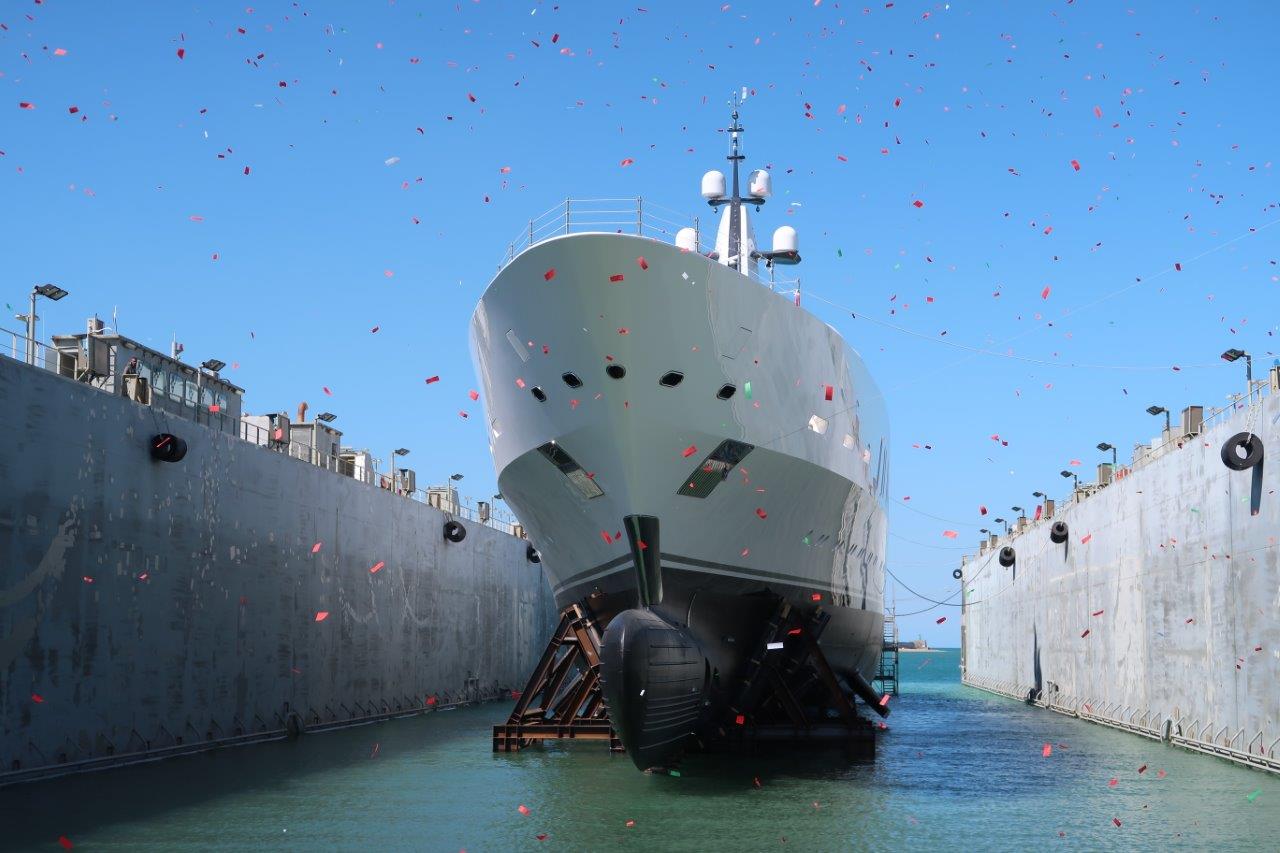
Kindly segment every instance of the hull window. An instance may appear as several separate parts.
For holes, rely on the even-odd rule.
[[[549,442],[537,448],[539,452],[562,472],[571,485],[584,497],[590,499],[604,495],[603,491],[576,461],[560,446],[554,442]]]
[[[547,398],[546,394],[540,386],[535,386],[530,389],[532,396],[540,402],[546,402]]]
[[[506,334],[506,338],[518,357],[524,362],[528,363],[530,356],[513,330],[509,330]]]
[[[677,387],[682,381],[685,375],[678,371],[669,371],[662,376],[659,381],[660,385],[667,387]]]
[[[611,364],[606,367],[606,374],[612,379],[619,380],[626,376],[626,368],[619,364]]]
[[[710,453],[684,481],[677,493],[688,497],[706,498],[754,448],[752,445],[732,440],[725,440]]]
[[[719,390],[716,395],[719,400],[728,400],[732,398],[736,392],[736,386],[732,384],[724,384]]]
[[[577,388],[582,387],[583,384],[580,378],[575,374],[571,372],[562,373],[562,380],[569,388]]]

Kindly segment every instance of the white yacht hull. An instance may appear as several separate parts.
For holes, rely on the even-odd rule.
[[[617,234],[573,234],[541,242],[516,257],[490,284],[472,317],[472,344],[486,404],[490,440],[502,494],[527,528],[561,606],[586,599],[602,622],[623,610],[647,603],[692,632],[711,666],[727,676],[779,597],[802,609],[821,608],[832,617],[820,642],[835,669],[873,677],[882,646],[885,522],[881,500],[887,489],[887,424],[878,392],[858,357],[837,332],[768,287],[705,257],[648,239]],[[660,527],[660,598],[652,601],[623,519],[638,516],[655,519]],[[700,464],[728,439],[750,449],[720,477],[699,477]],[[544,451],[550,444],[583,469],[576,484]],[[674,388],[659,383],[672,370],[684,375]],[[605,373],[610,365],[626,368],[622,379]],[[574,389],[562,377],[569,372],[583,383]],[[726,385],[736,389],[727,401],[716,395]]]

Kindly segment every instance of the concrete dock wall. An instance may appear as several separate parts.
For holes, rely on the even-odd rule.
[[[268,737],[302,726],[314,729],[497,695],[524,684],[555,621],[554,605],[539,565],[526,561],[526,542],[468,520],[463,543],[446,542],[441,532],[448,516],[436,509],[0,356],[0,677],[0,783],[62,770]],[[184,437],[190,450],[179,464],[151,461],[149,439],[161,431]]]
[[[1280,427],[1280,394],[1259,401],[1255,412],[1239,409],[1204,434],[1193,436],[1089,496],[1067,503],[1054,517],[1070,527],[1066,544],[1056,545],[1049,540],[1049,520],[1034,523],[963,566],[963,662],[965,683],[1056,710],[1280,772]],[[1220,459],[1220,448],[1232,435],[1248,430],[1262,437],[1265,449],[1258,514],[1251,514],[1254,470],[1232,472]],[[1016,549],[1016,566],[1003,569],[996,556],[1004,544]]]

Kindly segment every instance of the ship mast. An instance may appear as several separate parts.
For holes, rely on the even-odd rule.
[[[729,129],[731,141],[731,151],[727,158],[732,164],[732,195],[729,200],[730,209],[728,253],[730,258],[734,259],[735,270],[742,271],[742,258],[740,242],[741,232],[741,209],[742,199],[740,195],[739,176],[739,162],[746,158],[739,152],[739,136],[744,130],[739,124],[738,106],[741,102],[736,91],[733,98],[732,125]]]

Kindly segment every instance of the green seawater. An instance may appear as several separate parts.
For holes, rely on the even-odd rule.
[[[960,686],[958,651],[902,654],[903,693],[891,704],[890,730],[881,734],[876,760],[853,765],[836,758],[692,757],[678,778],[638,773],[627,759],[590,742],[493,756],[489,730],[510,708],[493,704],[320,735],[0,790],[0,848],[56,851],[62,835],[79,851],[199,850],[682,850],[695,851],[814,850],[1279,850],[1280,846],[1280,778]]]

